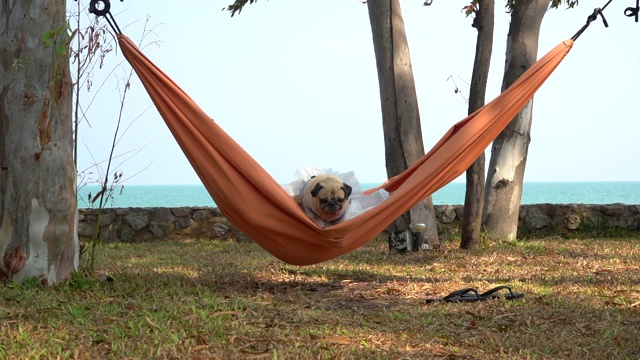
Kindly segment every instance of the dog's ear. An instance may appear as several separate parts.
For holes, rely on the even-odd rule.
[[[343,183],[343,187],[342,188],[345,193],[345,198],[347,198],[351,195],[352,191],[352,187],[349,185],[345,183]]]
[[[316,183],[316,184],[312,190],[311,189],[311,194],[314,198],[315,197],[317,196],[319,192],[323,187],[321,184],[322,183]]]

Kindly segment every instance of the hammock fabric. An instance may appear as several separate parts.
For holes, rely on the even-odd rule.
[[[427,154],[403,173],[389,180],[379,187],[393,193],[385,202],[352,219],[324,229],[318,228],[278,183],[244,150],[207,115],[198,106],[188,95],[146,57],[127,36],[120,34],[118,38],[123,53],[138,75],[161,115],[218,207],[231,223],[265,249],[284,262],[295,265],[309,265],[329,260],[347,253],[369,242],[387,228],[395,219],[463,173],[528,102],[573,46],[573,40],[564,41],[535,63],[510,87],[491,102],[453,126]]]

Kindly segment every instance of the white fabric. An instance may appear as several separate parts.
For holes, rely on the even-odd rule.
[[[352,193],[348,200],[350,200],[349,207],[345,215],[346,220],[353,218],[379,205],[389,198],[390,194],[386,191],[381,189],[369,195],[365,195],[361,186],[355,175],[354,171],[343,173],[336,172],[331,169],[313,169],[306,167],[301,167],[296,172],[294,176],[294,181],[282,186],[291,196],[298,195],[302,195],[306,183],[311,177],[323,174],[335,175],[345,183],[352,187]]]

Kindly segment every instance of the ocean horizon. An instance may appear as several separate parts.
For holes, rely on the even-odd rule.
[[[560,204],[605,204],[622,203],[631,205],[640,204],[640,181],[624,181],[586,182],[524,182],[521,204],[539,204],[543,203]],[[105,207],[115,208],[138,207],[192,207],[205,206],[216,207],[215,203],[203,185],[125,185],[115,186],[113,194],[106,203]],[[447,185],[432,195],[433,203],[437,205],[464,205],[465,182],[454,182]],[[98,207],[98,201],[92,205],[88,199],[90,195],[94,197],[100,188],[95,185],[85,185],[78,188],[78,208],[85,208]],[[361,183],[364,190],[380,185],[379,183]]]

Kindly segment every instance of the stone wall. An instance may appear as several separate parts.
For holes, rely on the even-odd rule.
[[[605,205],[583,204],[535,204],[520,206],[518,226],[518,237],[531,236],[567,235],[578,231],[587,232],[594,232],[598,234],[621,234],[640,231],[640,205],[610,204]],[[440,233],[448,234],[457,232],[463,215],[463,206],[435,206]]]
[[[177,208],[111,208],[103,209],[100,215],[100,222],[102,230],[101,239],[106,242],[137,242],[158,239],[167,239],[193,237],[217,239],[234,239],[238,241],[250,241],[247,237],[236,229],[222,214],[216,207],[179,207]],[[599,205],[571,204],[564,205],[552,204],[521,205],[519,224],[519,235],[567,235],[578,230],[607,229],[629,231],[640,231],[640,205],[627,205],[621,204]],[[435,205],[438,221],[439,233],[445,236],[458,232],[463,212],[463,206]],[[94,209],[80,209],[79,234],[82,241],[91,238],[96,229],[98,212]]]
[[[226,238],[233,238],[239,241],[249,240],[246,236],[238,231],[222,214],[217,207],[181,207],[173,208],[159,207],[157,208],[107,208],[102,210],[100,214],[101,239],[105,242],[138,242],[159,239],[167,239],[185,237],[199,237],[215,239]],[[90,239],[95,232],[98,221],[98,211],[94,209],[79,209],[80,213],[78,233],[81,240]]]

